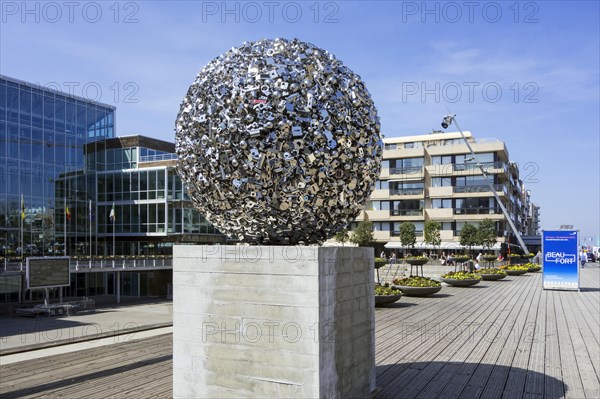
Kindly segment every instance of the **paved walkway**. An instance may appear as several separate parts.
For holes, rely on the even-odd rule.
[[[403,298],[398,303],[376,310],[376,368],[378,389],[373,398],[530,398],[600,398],[600,269],[597,264],[589,264],[582,272],[580,292],[541,290],[541,273],[512,276],[498,282],[482,282],[471,288],[444,287],[440,293],[428,298]],[[172,390],[172,334],[161,334],[153,337],[3,365],[3,359],[11,359],[11,355],[0,357],[0,394],[1,398],[48,397],[62,397],[169,398]]]

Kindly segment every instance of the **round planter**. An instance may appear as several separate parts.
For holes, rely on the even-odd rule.
[[[528,269],[528,272],[537,272],[541,270],[541,266],[535,266],[537,267],[532,267]]]
[[[441,278],[441,282],[442,281],[450,285],[458,287],[466,287],[474,285],[479,283],[480,281],[481,280],[471,279],[459,279],[445,278]]]
[[[428,259],[405,259],[405,262],[411,265],[415,266],[420,266],[426,264],[428,261]]]
[[[395,286],[395,288],[400,289],[403,295],[411,297],[418,297],[430,295],[434,294],[438,292],[442,289],[442,286],[434,287],[424,287],[402,286]]]
[[[480,274],[482,278],[482,280],[489,281],[494,281],[502,279],[506,277],[508,275],[504,274]]]
[[[504,270],[507,274],[512,276],[517,275],[523,275],[527,273],[529,271],[527,270],[511,270],[508,269]]]
[[[380,306],[393,303],[397,301],[401,298],[401,295],[375,295],[375,306]]]
[[[386,265],[388,263],[384,261],[382,262],[380,262],[376,261],[374,265],[375,269],[378,269]]]
[[[455,257],[451,257],[451,260],[458,263],[462,263],[466,262],[470,260],[470,257],[462,256],[457,256]]]
[[[490,262],[498,260],[496,256],[483,255],[482,257],[483,261]]]

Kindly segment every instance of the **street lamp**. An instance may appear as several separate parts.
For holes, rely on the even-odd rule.
[[[483,166],[478,160],[474,151],[456,120],[455,115],[445,115],[441,124],[441,125],[445,130],[453,123],[455,124],[460,133],[462,138],[470,152],[473,160],[475,160],[476,165],[480,170],[486,182],[489,186],[496,200],[502,211],[512,230],[525,254],[528,256],[529,252],[513,222],[504,205],[498,195],[492,182],[488,178]]]

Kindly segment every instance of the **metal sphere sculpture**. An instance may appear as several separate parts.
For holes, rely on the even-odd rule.
[[[311,44],[296,40],[275,39],[245,43],[216,58],[201,70],[182,101],[176,124],[177,170],[187,187],[190,200],[208,220],[223,233],[247,243],[260,244],[305,244],[321,242],[331,237],[358,216],[373,189],[381,167],[382,142],[378,115],[370,95],[361,79],[333,55]]]

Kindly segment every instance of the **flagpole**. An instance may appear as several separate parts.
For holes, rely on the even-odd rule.
[[[67,236],[66,232],[67,228],[67,203],[66,194],[65,192],[64,203],[64,228],[64,255],[67,256]]]
[[[24,208],[24,197],[22,193],[21,195],[21,204],[20,231],[21,251],[21,257],[23,257],[25,253],[24,242],[24,235],[23,231],[24,227],[24,220],[23,216]]]
[[[92,257],[92,212],[92,201],[90,198],[89,203],[89,233],[90,239],[89,243],[90,247],[89,249],[90,255],[90,261]]]
[[[112,220],[113,234],[113,246],[112,255],[114,256],[116,255],[115,250],[115,224],[116,218],[115,203],[113,202],[110,214],[111,222]]]

